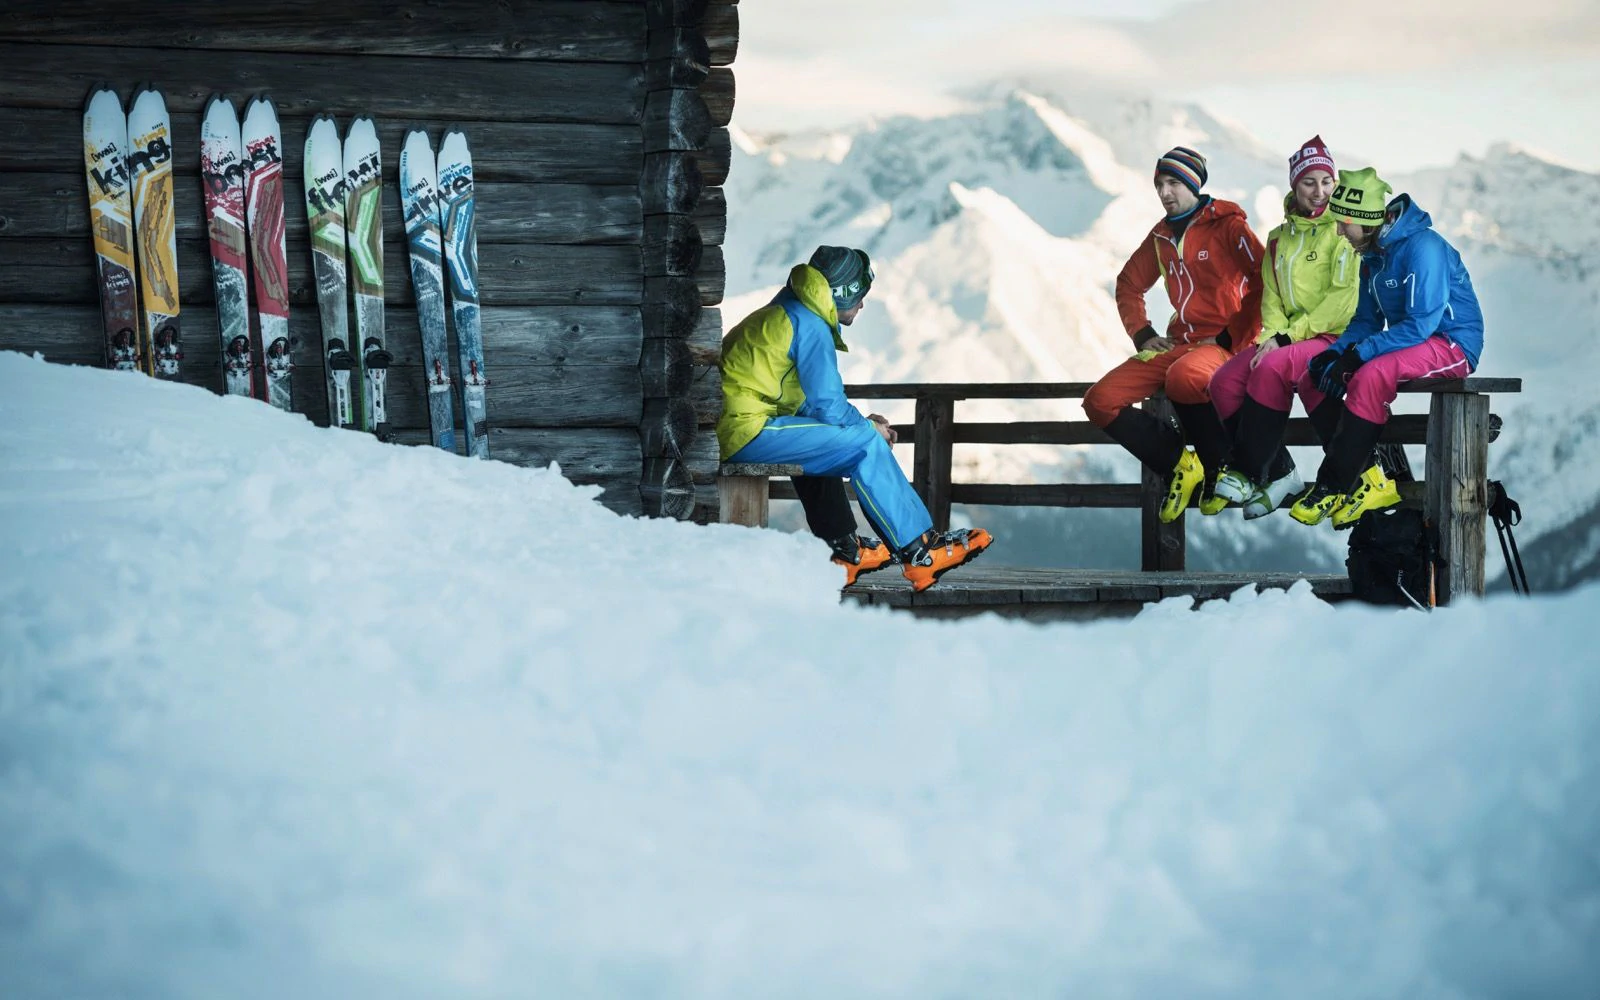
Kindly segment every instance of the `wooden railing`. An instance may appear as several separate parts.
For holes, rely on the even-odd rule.
[[[1164,493],[1164,479],[1144,469],[1140,484],[1017,484],[952,482],[954,444],[1082,445],[1115,443],[1090,421],[956,422],[956,401],[983,399],[1081,399],[1093,383],[905,383],[846,386],[847,394],[855,400],[913,399],[916,405],[914,423],[895,426],[900,444],[914,447],[912,482],[941,530],[949,527],[951,504],[1115,508],[1141,509],[1141,565],[1144,570],[1183,570],[1185,557],[1184,518],[1162,525],[1157,515]],[[1489,393],[1520,393],[1522,380],[1509,377],[1417,381],[1402,386],[1401,393],[1431,393],[1430,414],[1395,415],[1385,426],[1383,443],[1426,445],[1427,461],[1423,482],[1403,484],[1403,494],[1413,501],[1420,497],[1429,520],[1438,527],[1442,557],[1448,566],[1440,602],[1453,593],[1483,593],[1487,455],[1490,434]],[[1285,442],[1292,445],[1319,444],[1308,419],[1296,418],[1289,421]],[[772,498],[794,499],[793,485],[783,479],[771,483]],[[1171,417],[1170,404],[1158,396],[1143,405],[1160,417]]]

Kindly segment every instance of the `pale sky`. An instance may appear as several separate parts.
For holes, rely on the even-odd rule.
[[[1313,132],[1396,170],[1452,163],[1462,151],[1479,156],[1492,141],[1512,141],[1581,168],[1600,172],[1600,0],[1350,0],[1312,5],[1269,0],[802,0],[748,0],[742,4],[735,123],[755,132],[826,126],[901,113],[930,114],[956,106],[951,91],[1006,76],[1055,81],[1055,91],[1069,95],[1075,79],[1168,98],[1194,100],[1219,115],[1238,121],[1269,146],[1287,153]]]

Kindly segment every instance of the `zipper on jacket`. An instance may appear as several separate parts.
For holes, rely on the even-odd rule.
[[[1286,280],[1284,284],[1287,290],[1287,297],[1291,310],[1297,310],[1294,294],[1293,271],[1294,262],[1304,247],[1305,237],[1305,232],[1298,232],[1299,242],[1293,254],[1288,256],[1285,262],[1286,274]]]
[[[1185,314],[1186,305],[1192,295],[1195,285],[1192,275],[1188,274],[1187,264],[1183,257],[1183,239],[1174,242],[1170,236],[1157,234],[1158,238],[1164,239],[1174,247],[1177,258],[1177,267],[1174,272],[1179,284],[1180,297],[1177,309],[1178,320],[1186,325],[1190,334],[1194,333],[1194,326],[1187,321]],[[1184,278],[1187,274],[1188,280],[1188,291],[1184,291]],[[1184,231],[1186,237],[1188,230]]]

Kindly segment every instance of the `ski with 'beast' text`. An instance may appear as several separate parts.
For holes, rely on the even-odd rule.
[[[83,120],[84,157],[89,199],[89,219],[96,255],[108,368],[129,371],[139,370],[139,302],[137,292],[130,184],[127,163],[127,119],[120,99],[115,91],[102,87],[93,91],[86,102]]]
[[[225,391],[228,395],[254,396],[249,321],[248,259],[245,205],[245,165],[238,112],[231,101],[217,94],[210,99],[203,114],[201,134],[201,171],[220,337]]]
[[[410,131],[405,138],[400,158],[399,177],[402,212],[407,234],[410,268],[421,335],[432,444],[453,452],[455,444],[443,278],[443,260],[435,154],[426,132]]]
[[[180,313],[172,171],[172,138],[170,121],[161,92],[147,86],[134,94],[127,116],[128,157],[140,287],[143,303],[146,371],[161,379],[177,379],[182,356],[179,317]]]
[[[289,337],[289,295],[286,250],[281,136],[275,107],[268,97],[256,97],[246,106],[242,131],[246,171],[246,212],[251,274],[254,281],[266,400],[273,406],[286,411],[292,410],[292,358]]]
[[[487,378],[484,367],[479,288],[475,205],[472,161],[464,134],[453,130],[446,133],[440,146],[437,162],[443,243],[452,311],[458,341],[465,448],[468,457],[488,458],[488,432],[486,402]]]
[[[352,375],[358,364],[349,348],[345,216],[345,186],[342,147],[335,121],[326,115],[314,118],[306,137],[304,153],[304,186],[314,275],[316,284],[326,366],[330,426],[345,428],[355,425],[355,408],[352,396]]]
[[[357,118],[351,123],[343,143],[344,193],[344,219],[349,281],[352,288],[355,313],[355,338],[361,349],[352,352],[359,370],[356,411],[361,429],[376,435],[381,440],[388,440],[391,433],[386,407],[387,373],[394,357],[386,348],[382,229],[382,166],[380,146],[374,122],[369,118]]]

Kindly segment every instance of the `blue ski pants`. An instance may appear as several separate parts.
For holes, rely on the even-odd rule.
[[[806,475],[825,476],[845,476],[851,479],[864,513],[896,552],[933,527],[930,514],[893,457],[892,450],[870,420],[849,427],[829,424],[801,416],[781,416],[771,418],[760,433],[726,461],[801,465]]]

